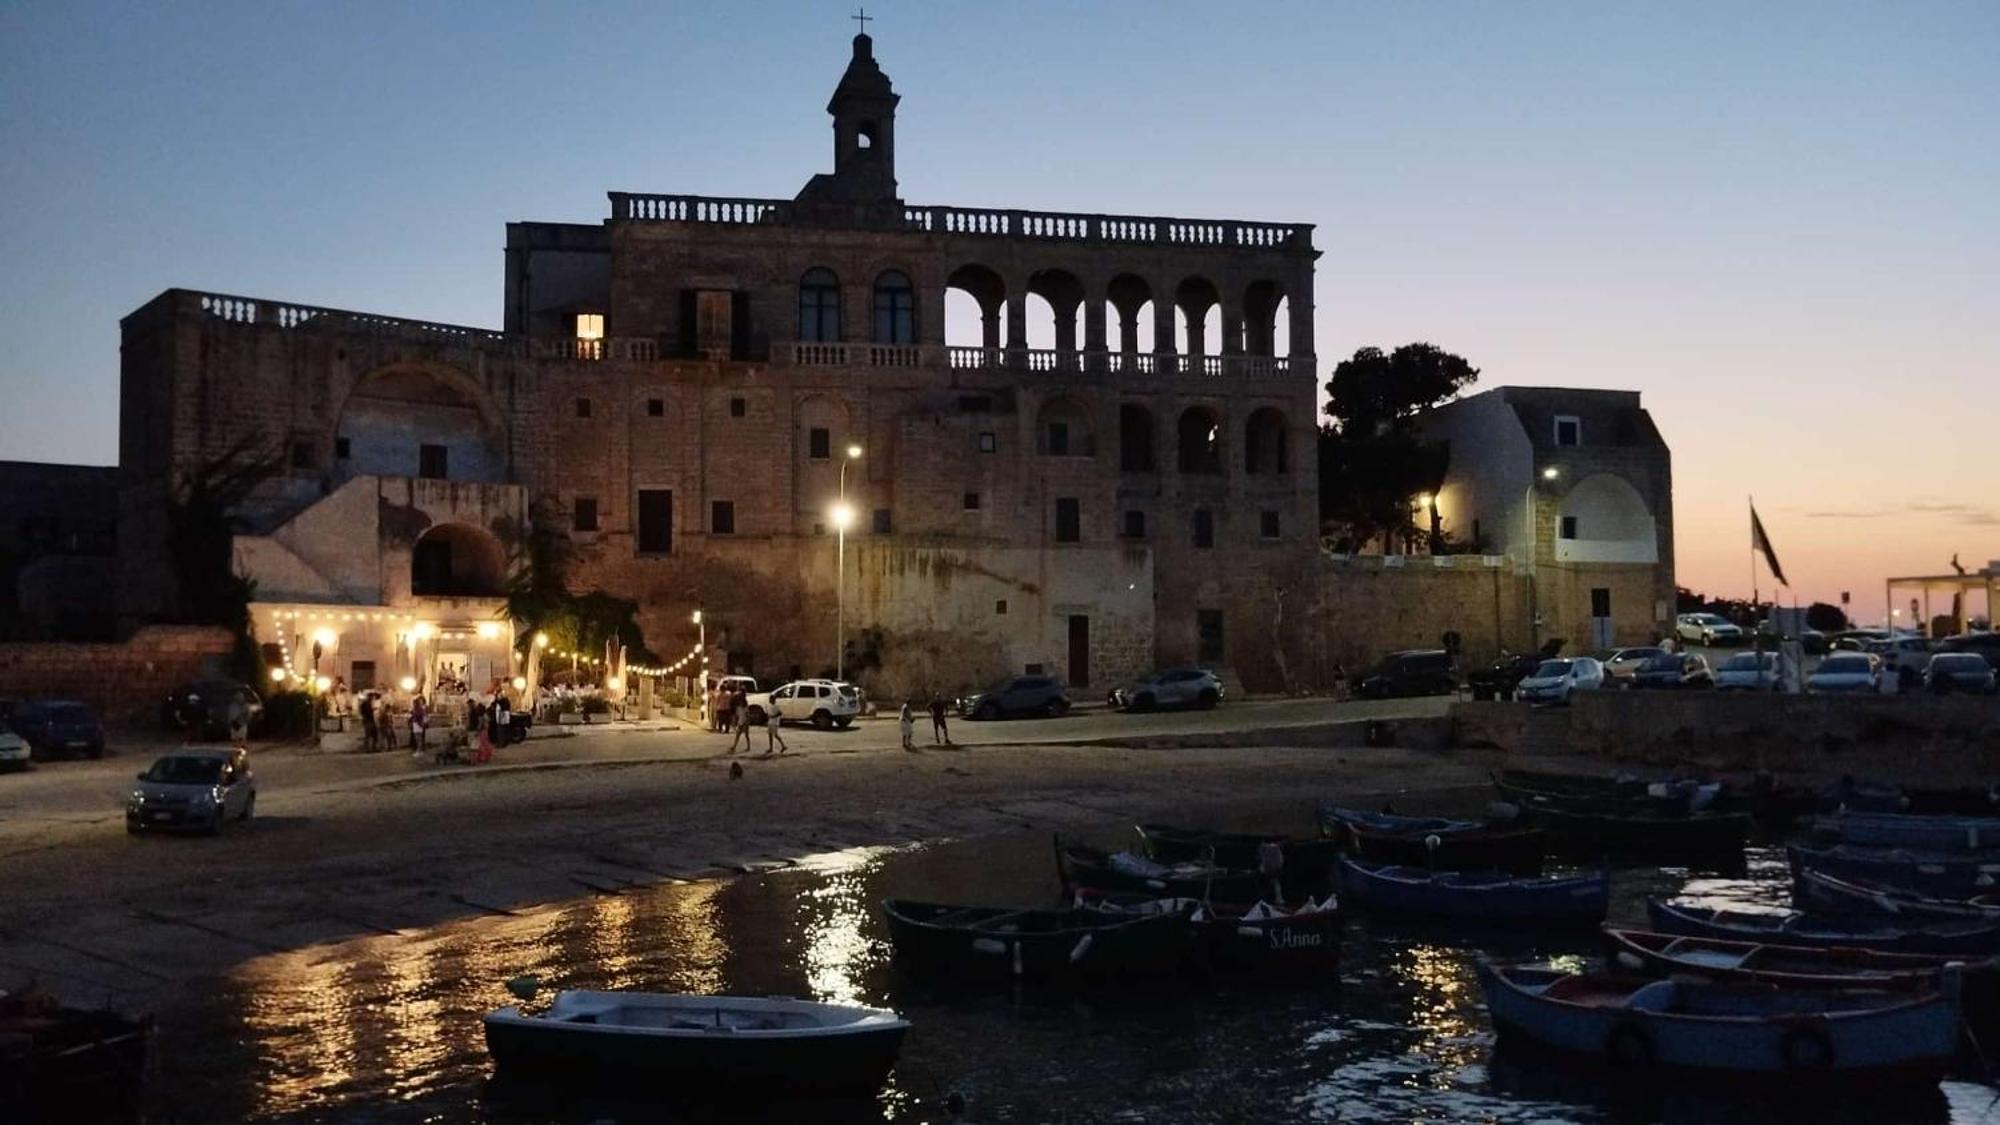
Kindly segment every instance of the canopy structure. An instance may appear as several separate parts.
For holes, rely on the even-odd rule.
[[[1933,620],[1931,597],[1934,591],[1946,596],[1961,595],[1951,603],[1954,607],[1952,633],[1962,633],[1968,629],[1969,595],[1977,592],[1984,596],[1983,608],[1990,622],[1996,605],[1996,594],[2000,592],[2000,560],[1992,560],[1983,568],[1975,571],[1942,575],[1893,577],[1885,582],[1885,622],[1894,625],[1902,614],[1895,601],[1899,590],[1916,593],[1911,599],[1911,617],[1920,619],[1909,623],[1928,634]]]

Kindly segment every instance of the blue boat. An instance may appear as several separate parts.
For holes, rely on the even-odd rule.
[[[1944,852],[1975,852],[2000,848],[2000,819],[1980,817],[1933,816],[1851,811],[1818,818],[1812,822],[1811,831],[1820,838],[1854,845],[1912,848]]]
[[[1656,979],[1608,974],[1575,974],[1540,966],[1502,968],[1482,958],[1477,968],[1502,1049],[1525,1047],[1598,1061],[1630,1072],[1698,1075],[1816,1087],[1833,1080],[1936,1085],[1953,1060],[1958,1045],[1960,980],[1955,966],[1941,972],[1937,988],[1920,992],[1866,989],[1794,989],[1762,984],[1727,984],[1684,979]]]
[[[1527,877],[1490,872],[1457,872],[1359,862],[1350,858],[1341,860],[1342,885],[1352,899],[1372,908],[1469,920],[1558,925],[1599,923],[1605,918],[1608,902],[1608,872],[1599,872],[1577,876]]]
[[[1379,813],[1322,804],[1317,813],[1322,835],[1346,841],[1360,858],[1373,862],[1456,870],[1489,870],[1528,875],[1540,874],[1546,847],[1545,831],[1515,820],[1473,821]]]
[[[1807,869],[1795,875],[1793,889],[1794,904],[1806,912],[1835,917],[1857,916],[1904,922],[1935,922],[1968,921],[2000,925],[2000,904],[1982,901],[1935,898],[1904,889],[1843,879],[1823,871]]]
[[[1657,932],[1748,942],[1769,942],[1825,948],[1846,947],[1886,951],[1984,957],[2000,952],[2000,925],[1979,922],[1909,923],[1893,925],[1865,919],[1829,919],[1796,912],[1758,913],[1714,909],[1648,899],[1650,927]]]
[[[1858,880],[1902,888],[1942,898],[1967,898],[2000,890],[2000,852],[1990,853],[1939,852],[1898,848],[1875,848],[1844,844],[1828,846],[1790,845],[1786,853],[1794,877],[1806,869],[1822,871],[1845,879]]]

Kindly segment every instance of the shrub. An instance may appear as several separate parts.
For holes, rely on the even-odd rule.
[[[585,715],[599,715],[611,713],[612,709],[611,701],[601,696],[588,696],[583,699],[582,710]]]
[[[281,740],[307,738],[312,735],[315,697],[303,691],[282,691],[269,696],[265,701],[263,716],[265,736]],[[320,700],[320,711],[324,713],[324,701]]]

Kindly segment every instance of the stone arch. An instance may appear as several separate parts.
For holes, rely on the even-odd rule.
[[[872,339],[874,343],[904,345],[916,343],[918,328],[915,290],[908,275],[901,270],[889,269],[877,274],[872,289]]]
[[[1182,474],[1220,474],[1222,470],[1222,434],[1220,417],[1208,406],[1194,405],[1186,408],[1179,417],[1176,430],[1177,467]]]
[[[505,548],[491,532],[464,523],[448,522],[434,525],[422,534],[412,547],[411,592],[415,596],[498,597],[506,594],[507,554]]]
[[[1179,282],[1174,295],[1177,318],[1177,340],[1181,355],[1192,357],[1216,354],[1221,342],[1220,307],[1220,291],[1212,281],[1198,276],[1191,276]]]
[[[1120,468],[1123,472],[1155,472],[1157,468],[1155,425],[1153,412],[1145,406],[1137,403],[1122,403],[1119,410]]]
[[[1278,336],[1281,329],[1289,337],[1289,326],[1281,316],[1281,306],[1288,306],[1287,295],[1281,283],[1271,280],[1259,280],[1251,283],[1245,290],[1243,302],[1244,337],[1244,354],[1256,356],[1273,356],[1287,354],[1279,349]]]
[[[842,340],[841,293],[839,278],[830,268],[817,265],[801,275],[798,287],[798,325],[796,338],[802,342],[836,342]]]
[[[1615,474],[1599,472],[1580,479],[1563,497],[1558,512],[1556,555],[1558,561],[1651,564],[1657,562],[1658,547],[1655,520],[1644,498],[1630,482]]]
[[[947,278],[945,299],[947,343],[954,346],[974,346],[997,349],[1002,346],[1002,329],[1007,293],[1005,281],[997,271],[978,263],[969,263],[954,270]],[[970,308],[965,304],[964,297],[970,297]],[[954,300],[954,292],[963,296]]]
[[[1030,297],[1040,297],[1049,307],[1051,328],[1045,344],[1036,338],[1037,321],[1032,318],[1028,321],[1030,347],[1049,347],[1061,352],[1075,352],[1079,348],[1080,316],[1085,296],[1085,287],[1075,274],[1063,269],[1044,269],[1030,275],[1026,288]]]
[[[1043,401],[1037,413],[1036,430],[1036,452],[1046,456],[1094,457],[1096,452],[1091,413],[1087,405],[1073,396],[1058,395]]]
[[[1150,353],[1153,349],[1155,305],[1151,286],[1144,279],[1132,274],[1120,274],[1111,279],[1106,290],[1106,301],[1112,311],[1116,331],[1108,342],[1110,350],[1124,354]]]
[[[1289,472],[1288,434],[1284,413],[1275,407],[1265,406],[1252,411],[1245,423],[1244,446],[1245,472],[1252,474],[1284,474]]]
[[[431,362],[396,362],[374,369],[355,381],[342,402],[335,431],[347,453],[338,466],[346,474],[413,477],[426,475],[467,482],[502,483],[507,480],[507,427],[503,415],[484,386],[473,376],[451,365]]]

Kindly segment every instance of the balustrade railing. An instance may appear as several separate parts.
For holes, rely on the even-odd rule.
[[[522,339],[487,329],[218,294],[197,294],[201,311],[211,318],[242,324],[270,324],[289,329],[320,323],[334,324],[344,331],[438,341],[488,350],[522,352]]]

